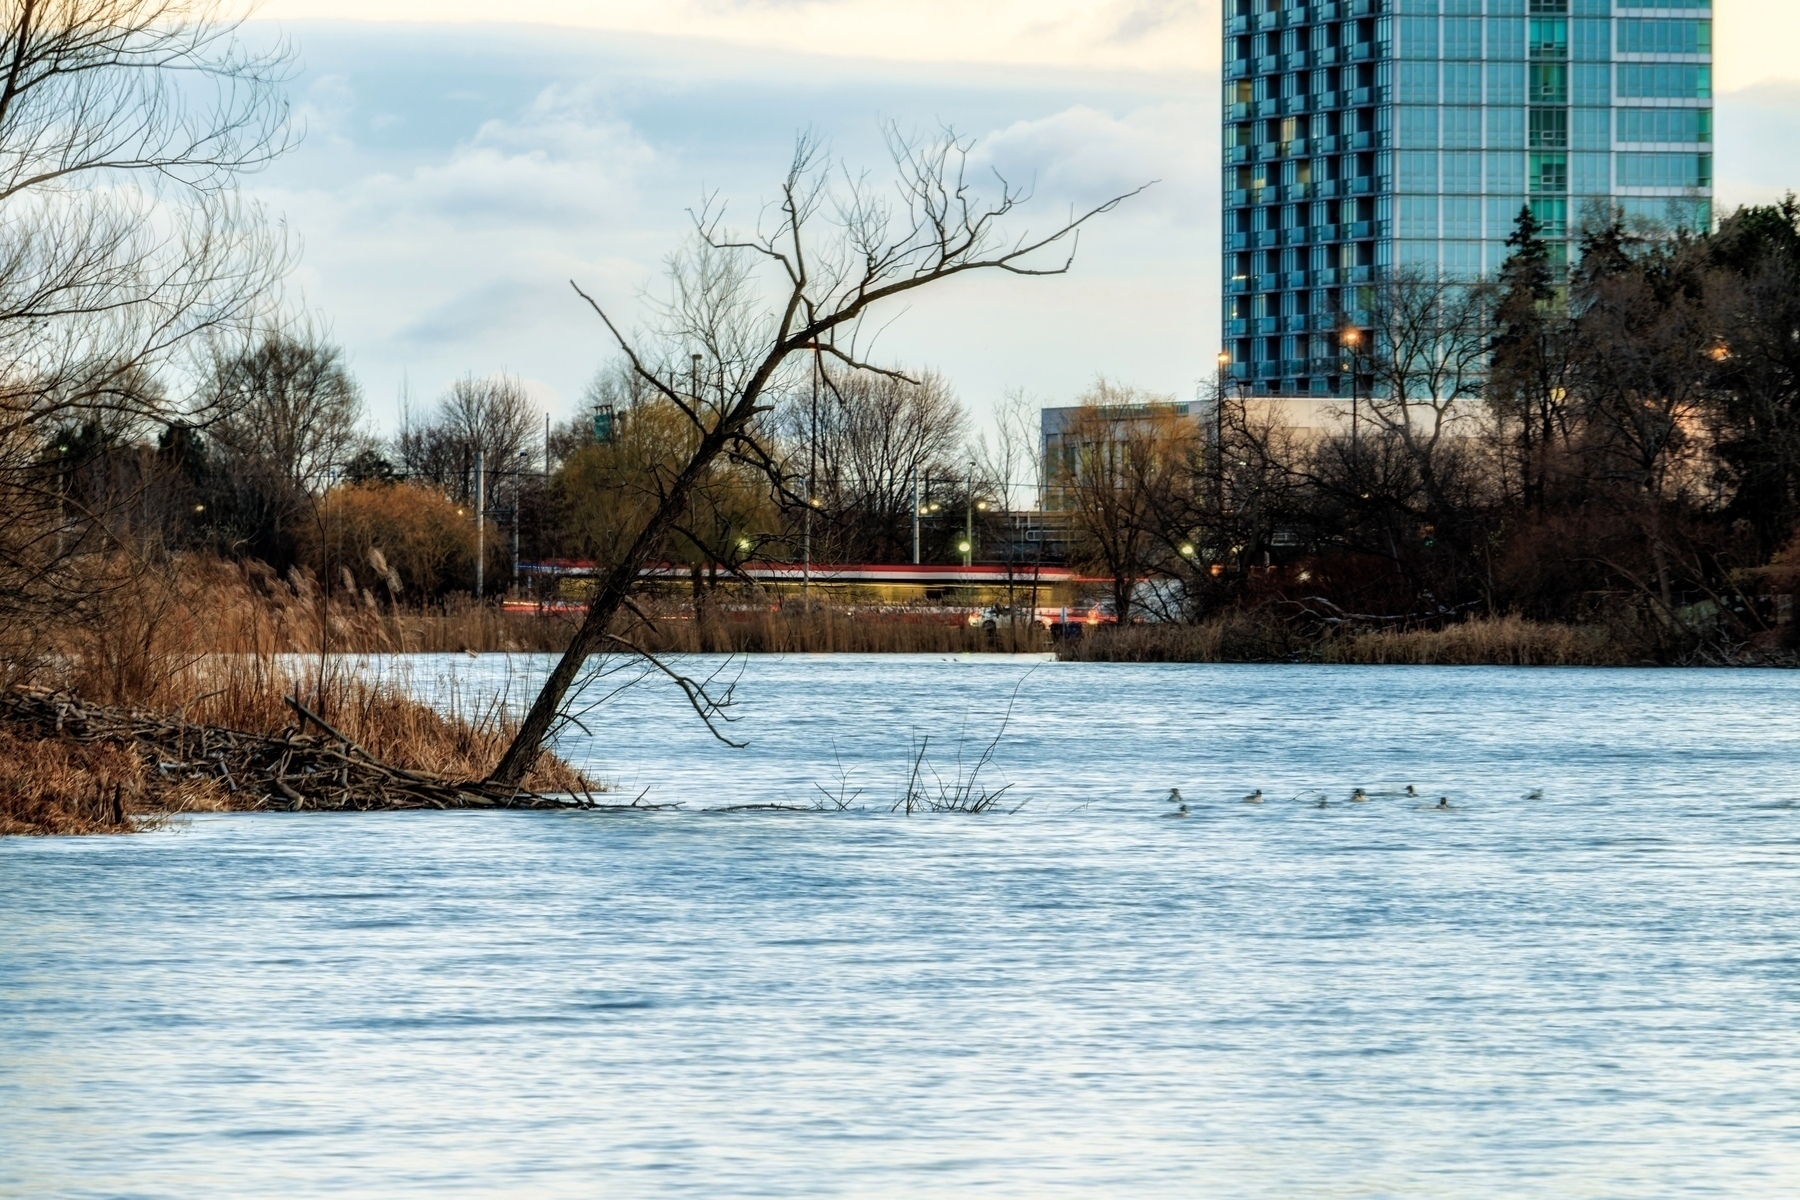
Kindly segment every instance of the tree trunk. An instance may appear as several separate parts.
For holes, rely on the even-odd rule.
[[[729,440],[729,418],[704,439],[627,552],[606,574],[568,648],[552,671],[510,745],[487,781],[491,784],[516,787],[536,761],[567,696],[587,658],[603,649],[609,628],[634,587],[646,562],[673,526],[698,481]]]

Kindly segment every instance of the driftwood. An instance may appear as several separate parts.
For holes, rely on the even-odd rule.
[[[232,807],[245,810],[385,811],[419,809],[591,809],[639,807],[602,803],[590,795],[545,794],[483,782],[453,780],[386,764],[294,699],[286,698],[298,721],[274,737],[190,722],[174,714],[92,705],[66,693],[20,687],[0,694],[0,721],[43,737],[61,737],[84,743],[111,742],[135,747],[153,772],[167,779],[216,779],[233,795]]]

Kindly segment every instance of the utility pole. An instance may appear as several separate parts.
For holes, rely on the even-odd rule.
[[[973,520],[974,504],[973,483],[974,463],[970,462],[966,484],[966,512],[965,537],[962,547],[965,568],[972,565],[973,541]]]
[[[484,598],[485,509],[485,489],[484,456],[483,451],[478,447],[475,458],[476,490],[475,513],[477,528],[476,595],[478,603]]]
[[[803,571],[802,586],[803,596],[810,595],[812,522],[814,503],[813,488],[817,470],[818,409],[819,389],[819,348],[816,342],[812,346],[814,354],[811,376],[811,396],[808,470],[803,485],[806,507],[803,523]]]
[[[520,536],[521,485],[522,475],[528,455],[526,451],[520,450],[518,454],[518,465],[513,473],[515,477],[513,503],[512,585],[516,596],[519,586]]]
[[[913,477],[912,500],[912,564],[919,565],[921,561],[921,507],[923,502],[920,477],[915,473]]]

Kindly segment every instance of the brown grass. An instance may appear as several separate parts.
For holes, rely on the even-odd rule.
[[[944,615],[891,610],[849,610],[817,605],[807,610],[733,610],[696,619],[690,615],[653,611],[654,630],[623,629],[635,641],[656,653],[956,653],[969,652],[1034,653],[1050,649],[1049,633],[1036,624],[1002,625],[993,632]]]
[[[33,643],[30,653],[10,652],[6,683],[68,691],[90,703],[179,715],[188,721],[273,737],[298,724],[285,696],[294,695],[388,765],[459,781],[486,777],[510,740],[513,728],[498,705],[479,712],[439,711],[409,696],[399,681],[370,679],[334,657],[327,659],[322,687],[318,652],[321,628],[332,653],[392,648],[393,618],[363,603],[326,605],[320,590],[302,575],[297,587],[275,580],[265,571],[207,562],[175,564],[171,571],[140,571],[85,611],[71,614]],[[0,832],[93,832],[125,830],[156,814],[233,807],[233,798],[215,786],[167,779],[136,746],[40,737],[0,726]],[[559,759],[546,754],[523,785],[538,792],[600,790]],[[465,634],[487,614],[474,614],[451,634]]]
[[[1334,663],[1421,665],[1591,666],[1624,666],[1642,662],[1642,655],[1631,645],[1624,643],[1614,631],[1601,626],[1576,626],[1528,621],[1514,615],[1496,618],[1470,620],[1434,630],[1385,631],[1329,640],[1319,645],[1318,661]]]
[[[1299,661],[1343,664],[1398,665],[1618,666],[1644,662],[1644,647],[1626,632],[1600,626],[1573,626],[1529,621],[1515,616],[1472,619],[1438,629],[1394,630],[1304,637],[1273,617],[1242,612],[1196,626],[1150,625],[1097,630],[1080,641],[1058,646],[1058,657],[1073,661],[1153,662],[1266,662]]]

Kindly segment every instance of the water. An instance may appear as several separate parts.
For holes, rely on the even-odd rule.
[[[798,658],[744,664],[737,752],[715,743],[664,689],[634,688],[562,747],[629,794],[688,807],[640,814],[231,815],[136,838],[0,842],[0,1196],[499,1196],[1786,1197],[1800,1189],[1800,724],[1797,674],[1045,665],[993,659]],[[1003,787],[1012,815],[892,815],[920,738],[944,778],[988,741],[1026,671],[1008,732],[977,786]],[[491,695],[514,662],[429,661],[414,673],[421,690]],[[820,783],[852,812],[709,814],[721,804],[821,801]],[[1424,796],[1342,803],[1352,784],[1393,793],[1412,782]],[[1163,818],[1174,785],[1194,815]]]

